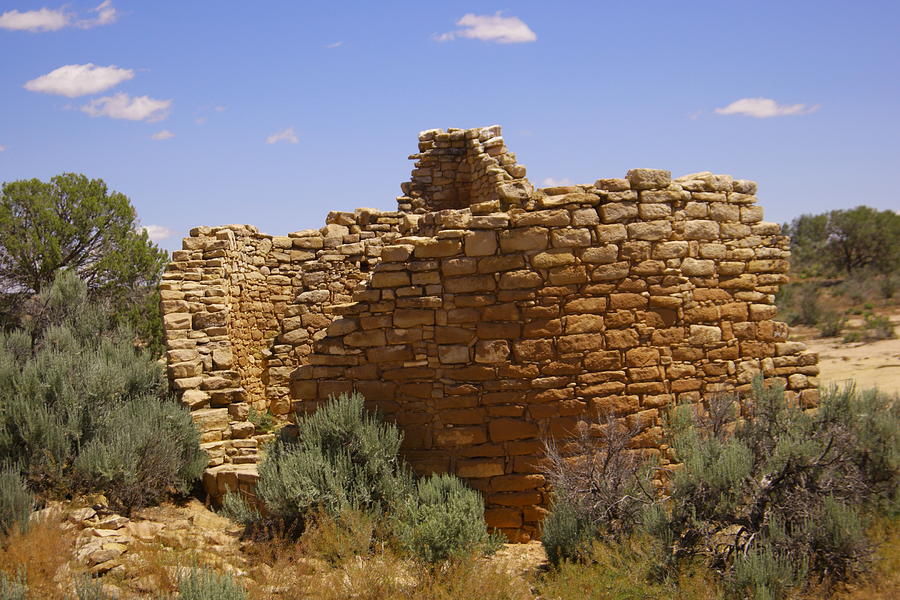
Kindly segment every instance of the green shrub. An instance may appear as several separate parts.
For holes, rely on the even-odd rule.
[[[258,523],[262,520],[262,516],[257,508],[249,504],[244,498],[239,491],[230,491],[225,494],[222,503],[222,513],[229,519],[246,527],[250,527]]]
[[[480,494],[467,486],[456,476],[448,474],[434,474],[417,482],[415,494],[409,498],[400,511],[395,525],[398,537],[403,547],[415,557],[427,563],[435,563],[479,551],[490,550],[497,541],[488,534],[484,520],[484,504]]]
[[[156,503],[164,497],[170,487],[181,493],[188,493],[192,485],[202,474],[209,460],[199,446],[199,435],[188,412],[170,401],[151,397],[136,399],[114,407],[102,420],[95,436],[87,442],[74,461],[73,470],[76,478],[86,489],[103,489],[112,504],[125,507],[134,508]]]
[[[246,600],[247,595],[243,587],[230,576],[225,574],[220,574],[207,568],[190,568],[187,574],[180,578],[178,587],[180,600]]]
[[[712,398],[703,406],[684,405],[676,408],[667,419],[668,444],[675,450],[681,468],[667,470],[669,485],[663,497],[645,487],[646,466],[623,460],[638,430],[609,429],[605,439],[586,447],[588,426],[583,427],[581,441],[568,442],[577,452],[563,457],[548,449],[548,480],[553,484],[558,499],[544,525],[543,543],[552,562],[590,557],[589,546],[617,544],[639,525],[655,546],[644,553],[649,557],[648,574],[662,580],[677,576],[682,566],[702,561],[724,576],[731,592],[738,597],[782,599],[788,590],[804,583],[807,572],[828,583],[847,579],[869,567],[872,544],[865,534],[868,515],[900,513],[900,404],[892,397],[873,391],[858,394],[852,387],[825,391],[817,411],[806,411],[787,399],[781,385],[766,386],[757,378],[749,397],[742,399],[726,396]]]
[[[823,314],[817,325],[818,326],[821,337],[838,337],[841,333],[846,324],[847,319],[838,313],[831,311],[823,313]]]
[[[557,499],[542,524],[541,542],[551,564],[558,565],[564,561],[581,561],[589,558],[592,542],[599,537],[593,524],[569,502],[564,499]]]
[[[730,427],[710,427],[710,420],[688,407],[680,407],[671,421],[673,445],[684,467],[675,472],[663,521],[648,529],[673,556],[672,565],[690,556],[711,556],[712,566],[730,571],[739,589],[752,589],[757,597],[781,598],[792,577],[783,567],[783,557],[805,557],[810,573],[841,580],[866,568],[871,545],[864,534],[861,510],[881,510],[894,496],[900,477],[898,450],[900,443],[900,410],[891,398],[872,392],[860,396],[850,389],[825,392],[818,412],[807,413],[785,400],[783,387],[766,387],[757,379],[752,396],[744,402],[745,419],[731,422]]]
[[[28,490],[24,481],[16,470],[7,467],[0,471],[0,534],[7,535],[15,531],[23,532],[27,527],[31,511],[34,505],[34,497]]]
[[[277,424],[277,420],[267,411],[259,411],[252,407],[250,407],[247,419],[253,424],[257,432],[271,432]]]
[[[629,535],[639,522],[645,504],[655,498],[651,481],[652,465],[631,447],[633,439],[642,429],[640,421],[626,427],[624,420],[609,415],[603,422],[579,422],[576,434],[565,440],[564,451],[552,441],[545,442],[546,459],[543,471],[555,494],[555,502],[545,522],[542,540],[551,562],[556,563],[563,559],[573,560],[585,557],[593,540],[604,538],[614,541]]]
[[[201,474],[202,453],[198,447],[199,439],[186,410],[167,399],[167,389],[161,366],[146,352],[135,347],[132,332],[115,326],[108,307],[88,299],[86,285],[69,272],[60,272],[53,285],[31,301],[25,328],[0,333],[0,456],[18,466],[34,491],[64,495],[76,491],[112,491],[112,500],[126,508],[157,499],[167,486],[183,490]]]
[[[365,411],[362,395],[343,395],[332,398],[311,415],[297,417],[298,436],[295,441],[283,433],[272,447],[259,468],[260,476],[257,491],[266,508],[272,515],[289,520],[301,519],[310,511],[319,507],[334,516],[346,510],[380,511],[397,506],[410,492],[412,478],[398,454],[403,435],[396,426],[381,422],[378,417]]]
[[[819,296],[819,285],[815,282],[791,283],[782,287],[776,298],[776,304],[785,321],[792,325],[816,325],[822,318],[822,309]]]
[[[77,580],[76,585],[76,594],[77,600],[113,600],[113,597],[104,590],[102,581],[98,578],[93,578],[89,575],[84,575]]]
[[[6,573],[0,572],[0,600],[28,600],[28,592],[24,576],[21,574],[12,580]]]
[[[776,600],[786,597],[790,590],[802,585],[806,574],[804,557],[780,554],[769,547],[760,545],[754,547],[744,554],[739,555],[735,560],[728,587],[731,595],[736,598],[751,598],[755,600]]]

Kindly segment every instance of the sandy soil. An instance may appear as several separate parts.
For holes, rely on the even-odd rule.
[[[840,338],[829,338],[825,339],[812,337],[813,330],[806,328],[794,328],[791,338],[805,342],[811,351],[819,353],[820,385],[825,386],[832,384],[842,385],[850,381],[855,381],[857,387],[864,389],[874,387],[884,391],[900,394],[900,338],[890,339],[867,343],[843,343]],[[900,326],[900,315],[894,315],[891,320]]]

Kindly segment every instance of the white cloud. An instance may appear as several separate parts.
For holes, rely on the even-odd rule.
[[[154,242],[162,241],[170,238],[176,235],[177,232],[164,226],[158,225],[150,225],[142,227],[142,229],[147,232],[149,239]]]
[[[134,70],[118,68],[114,65],[103,67],[90,63],[82,65],[74,64],[60,67],[46,74],[31,80],[24,84],[25,89],[36,92],[63,95],[71,98],[89,94],[94,94],[106,90],[134,77]]]
[[[37,32],[55,31],[70,25],[70,16],[61,9],[54,10],[46,8],[42,8],[38,10],[21,12],[17,10],[6,11],[0,17],[0,28],[10,30]]]
[[[89,29],[97,26],[108,25],[116,21],[118,17],[118,12],[111,0],[106,0],[89,11],[97,16],[79,19],[76,14],[66,12],[63,7],[56,9],[42,8],[38,10],[20,12],[16,10],[7,11],[0,15],[0,28],[4,29],[37,32],[57,31],[66,27],[77,27],[83,29]]]
[[[0,152],[3,152],[7,150],[6,146],[0,145]]]
[[[325,45],[326,48],[336,48],[342,46],[344,42],[342,41],[338,41],[333,43]]]
[[[94,117],[105,116],[116,119],[122,119],[153,122],[167,118],[173,100],[160,100],[151,98],[147,96],[132,97],[124,93],[119,93],[112,96],[107,96],[96,99],[81,107],[82,111]]]
[[[758,118],[766,118],[782,116],[809,114],[819,109],[821,105],[814,105],[810,106],[805,104],[779,105],[775,100],[759,97],[757,98],[744,98],[733,102],[727,106],[715,109],[716,114],[727,115],[738,114]]]
[[[280,142],[285,142],[295,144],[299,142],[299,139],[292,126],[285,129],[269,135],[266,139],[266,144],[274,144]]]
[[[165,129],[153,134],[150,136],[152,140],[166,140],[175,137],[175,134],[169,130]]]
[[[198,117],[196,118],[195,119],[195,123],[198,125],[203,125],[208,121],[207,117]]]
[[[573,185],[572,181],[568,178],[564,178],[558,179],[551,177],[547,177],[542,182],[542,186],[545,187],[570,186]]]
[[[532,42],[537,40],[536,34],[523,21],[516,17],[503,17],[500,11],[493,15],[478,15],[467,13],[455,23],[464,29],[433,35],[434,40],[442,42],[450,41],[460,37],[477,39],[505,44]]]
[[[226,107],[224,106],[218,105],[220,106],[216,106],[212,109],[215,110],[217,112],[222,112],[226,111]]]
[[[107,25],[115,22],[118,18],[118,12],[111,0],[104,0],[101,4],[90,11],[98,14],[95,18],[83,20],[78,22],[78,26],[85,29],[97,26]]]

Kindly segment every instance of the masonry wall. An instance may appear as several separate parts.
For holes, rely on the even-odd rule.
[[[777,224],[763,222],[753,182],[702,172],[672,180],[668,171],[635,169],[624,179],[601,179],[594,184],[534,190],[501,140],[499,128],[422,132],[416,167],[395,212],[331,213],[326,227],[273,238],[243,226],[194,230],[168,271],[163,286],[171,378],[200,421],[215,470],[257,459],[247,440],[261,440],[245,423],[249,404],[278,414],[310,410],[333,394],[356,389],[405,431],[404,452],[419,473],[453,471],[485,494],[487,522],[518,541],[536,536],[550,493],[538,468],[544,439],[566,437],[578,421],[612,413],[644,425],[635,449],[670,460],[661,438],[660,412],[677,402],[697,403],[717,392],[746,389],[755,374],[786,385],[790,397],[808,406],[816,403],[816,357],[788,338],[787,326],[775,320],[774,293],[786,280],[788,243]],[[212,473],[212,492],[228,487]]]

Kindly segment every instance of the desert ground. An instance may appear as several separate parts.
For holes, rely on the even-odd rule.
[[[900,337],[864,343],[845,343],[840,337],[832,338],[824,338],[814,337],[815,332],[812,328],[797,327],[792,329],[792,339],[803,341],[807,344],[810,350],[819,354],[820,376],[820,386],[843,385],[853,381],[859,389],[865,389],[875,387],[883,391],[900,394]],[[900,325],[900,315],[894,315],[890,318],[895,325]]]

